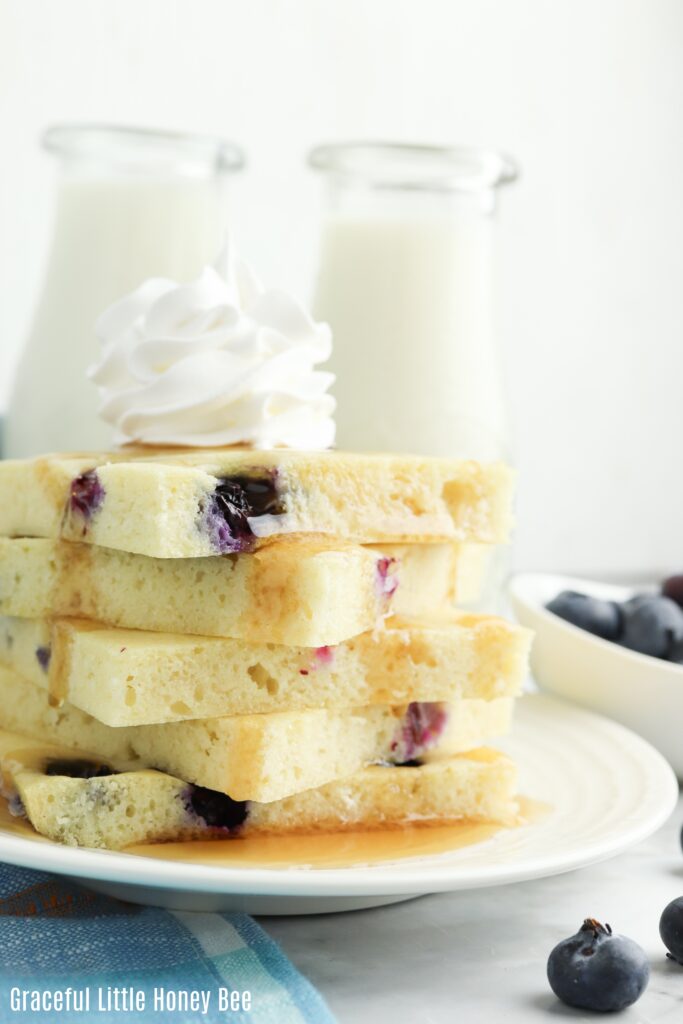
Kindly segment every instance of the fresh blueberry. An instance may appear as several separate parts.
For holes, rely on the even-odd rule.
[[[403,764],[413,761],[422,753],[434,746],[442,734],[447,722],[448,714],[443,704],[433,702],[411,702],[408,707],[400,725],[398,735],[391,745],[391,761]]]
[[[253,549],[255,538],[248,519],[254,517],[283,514],[284,507],[278,485],[278,475],[275,469],[252,475],[237,475],[219,479],[208,505],[200,505],[200,516],[212,539],[213,546],[221,553],[243,552]]]
[[[44,646],[38,646],[35,651],[36,658],[40,666],[44,672],[48,672],[51,656],[51,651],[50,647]]]
[[[683,574],[676,574],[665,579],[661,585],[661,592],[663,596],[667,597],[676,602],[679,606],[683,607]]]
[[[44,766],[44,774],[48,776],[63,776],[84,779],[110,776],[118,774],[116,770],[104,763],[82,758],[69,759],[65,758],[48,758]]]
[[[660,936],[668,951],[668,957],[683,965],[683,897],[678,897],[668,904],[661,915],[659,927]]]
[[[105,496],[105,492],[96,470],[90,470],[73,479],[70,486],[69,506],[72,513],[78,513],[86,520],[90,519],[95,512],[100,508]]]
[[[648,985],[650,970],[646,954],[639,945],[627,937],[613,934],[609,925],[604,926],[595,920],[587,918],[578,932],[573,936],[559,943],[550,954],[547,966],[548,981],[555,995],[567,1005],[588,1010],[605,1012],[622,1010],[636,1002]]]
[[[18,793],[15,793],[8,797],[8,809],[10,814],[14,817],[26,817],[26,811],[24,803]]]
[[[187,794],[187,803],[190,810],[210,827],[222,828],[235,833],[248,818],[248,801],[236,801],[225,794],[200,786],[190,785]]]
[[[622,616],[619,606],[613,601],[601,600],[579,592],[565,590],[560,593],[545,606],[548,610],[576,626],[604,639],[613,641],[618,640],[622,627]]]
[[[640,653],[668,660],[677,660],[683,652],[683,610],[671,599],[655,594],[636,595],[622,606],[624,626],[620,642],[623,646]]]

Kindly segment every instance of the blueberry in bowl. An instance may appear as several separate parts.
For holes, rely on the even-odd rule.
[[[668,581],[664,581],[660,593],[650,592],[637,593],[622,602],[610,600],[574,590],[562,590],[545,604],[546,609],[575,626],[603,639],[612,641],[638,653],[679,663],[683,662],[683,607],[665,593]]]
[[[616,641],[621,637],[623,625],[621,608],[617,602],[598,598],[590,595],[571,590],[563,590],[546,605],[548,610],[576,626],[605,639]]]
[[[516,573],[509,585],[509,595],[518,621],[535,632],[531,653],[531,667],[534,680],[544,691],[607,716],[637,732],[660,751],[683,780],[683,745],[680,740],[683,710],[683,609],[671,598],[668,580],[662,586],[625,586],[547,573]]]
[[[661,587],[661,591],[663,596],[667,597],[676,602],[679,606],[683,607],[683,573],[679,573],[671,576],[664,580]]]
[[[668,597],[656,594],[635,595],[622,606],[623,616],[623,630],[618,642],[630,649],[653,657],[680,662],[683,651],[683,608]]]

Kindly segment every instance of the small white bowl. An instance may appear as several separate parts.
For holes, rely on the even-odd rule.
[[[609,585],[579,578],[537,573],[522,573],[513,577],[509,585],[510,599],[519,623],[535,631],[531,660],[534,677],[541,688],[610,717],[640,734],[661,752],[673,767],[679,779],[683,779],[683,666],[634,652],[584,631],[546,610],[545,605],[562,590],[576,590],[596,597],[620,602],[649,588]]]

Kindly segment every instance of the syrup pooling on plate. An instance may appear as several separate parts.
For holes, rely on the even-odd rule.
[[[350,867],[445,854],[486,841],[508,829],[497,824],[482,822],[456,822],[448,825],[425,826],[360,832],[343,832],[334,834],[272,835],[174,843],[140,844],[127,847],[123,853],[142,857],[209,867],[294,869],[299,868],[328,869]],[[0,801],[0,832],[46,843],[51,841],[37,833],[26,819],[12,815],[5,801]],[[518,823],[520,827],[542,821],[551,811],[550,805],[521,797]]]
[[[269,835],[203,842],[199,841],[161,844],[142,844],[128,847],[125,852],[151,858],[184,862],[195,865],[231,868],[240,867],[289,869],[304,868],[328,869],[350,867],[442,853],[485,841],[504,829],[499,824],[463,822],[448,826],[414,827],[378,831],[325,833],[313,835]]]
[[[259,835],[223,840],[154,844],[140,844],[128,847],[126,853],[157,859],[184,862],[194,865],[231,868],[240,867],[293,869],[307,867],[321,869],[343,868],[437,855],[450,852],[486,841],[510,827],[490,822],[461,821],[448,824],[408,826],[404,828],[319,834]],[[541,820],[551,811],[550,805],[521,797],[519,803],[518,828]]]

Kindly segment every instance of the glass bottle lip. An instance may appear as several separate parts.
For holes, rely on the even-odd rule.
[[[351,141],[319,145],[309,152],[308,162],[311,168],[321,171],[342,182],[387,190],[463,192],[472,193],[495,188],[515,181],[519,175],[519,168],[515,161],[506,154],[494,149],[463,146],[416,144],[385,141]]]
[[[121,125],[90,123],[61,123],[47,127],[41,139],[44,150],[67,160],[106,165],[111,169],[125,172],[140,171],[156,172],[165,170],[192,175],[220,174],[240,171],[246,163],[244,151],[232,142],[213,136]]]

